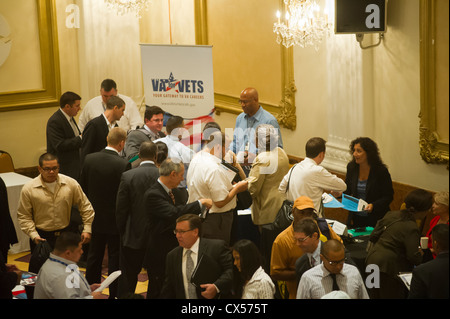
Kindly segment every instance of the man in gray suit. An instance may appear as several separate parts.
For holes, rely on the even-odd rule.
[[[148,232],[149,216],[145,206],[144,194],[157,180],[159,176],[159,171],[155,164],[156,153],[157,149],[155,144],[151,141],[145,141],[140,145],[139,152],[139,157],[141,161],[139,166],[123,173],[119,187],[116,204],[116,220],[119,231],[121,244],[120,259],[119,263],[122,274],[119,279],[119,298],[125,298],[134,294],[137,282],[137,277],[141,270],[147,246],[148,238]]]
[[[141,143],[148,140],[153,141],[166,136],[162,131],[164,120],[164,111],[160,107],[156,106],[147,106],[144,114],[144,120],[145,124],[141,127],[135,130],[130,131],[123,152],[127,160],[131,160],[138,154]]]

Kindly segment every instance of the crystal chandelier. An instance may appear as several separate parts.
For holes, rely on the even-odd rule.
[[[317,51],[323,38],[328,36],[331,32],[331,25],[328,21],[328,13],[320,14],[320,7],[315,0],[284,0],[285,8],[285,17],[284,21],[280,21],[281,15],[280,11],[277,12],[278,21],[274,23],[273,31],[277,34],[277,44],[283,44],[287,49],[293,45],[297,45],[301,47],[314,46]]]
[[[141,18],[141,13],[143,10],[147,10],[150,3],[150,0],[104,0],[108,7],[114,10],[119,14],[122,15],[130,13],[134,13],[136,17]]]

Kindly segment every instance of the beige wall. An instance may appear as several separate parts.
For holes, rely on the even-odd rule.
[[[342,145],[347,145],[347,141],[359,135],[371,136],[379,145],[382,157],[388,166],[395,181],[436,191],[444,189],[448,190],[449,172],[444,165],[426,164],[419,155],[420,70],[419,63],[419,0],[389,0],[389,29],[381,46],[362,52],[353,36],[334,36],[323,43],[318,52],[311,48],[294,48],[295,82],[298,90],[296,95],[297,127],[295,131],[282,128],[283,138],[287,154],[304,157],[304,145],[310,136],[342,139]],[[97,92],[99,83],[104,76],[101,70],[117,63],[123,64],[131,60],[139,62],[140,56],[135,47],[110,54],[104,66],[92,62],[92,57],[86,53],[98,43],[97,37],[102,35],[89,34],[82,24],[80,29],[66,29],[65,24],[65,6],[70,3],[76,3],[83,9],[84,0],[57,0],[57,9],[62,91],[71,90],[82,93],[84,103]],[[39,155],[45,150],[45,128],[47,120],[56,109],[45,108],[22,111],[0,112],[0,148],[12,154],[16,168],[35,166]],[[166,1],[156,0],[141,21],[122,21],[128,28],[129,36],[121,38],[114,43],[118,46],[132,42],[137,47],[139,42],[156,43],[169,43],[167,26],[168,24]],[[177,11],[177,6],[172,6],[173,43],[193,45],[194,37],[192,1],[185,5],[182,11]],[[142,95],[141,74],[137,74],[135,62],[132,72],[127,72],[119,81],[123,88],[121,92],[132,96],[139,105]],[[224,113],[215,117],[223,128],[234,127],[236,115]],[[103,23],[117,23],[116,18],[111,17]],[[158,17],[158,23],[151,20],[153,15]],[[332,54],[333,50],[340,52],[339,56]],[[257,60],[257,64],[271,63]],[[21,81],[12,75],[12,81]],[[346,114],[355,118],[349,121]],[[121,69],[116,67],[115,76]],[[340,119],[333,123],[332,118]],[[341,116],[344,123],[340,126]],[[31,69],[30,73],[39,72]]]

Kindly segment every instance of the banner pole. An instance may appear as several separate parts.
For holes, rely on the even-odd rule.
[[[172,36],[171,19],[171,0],[168,0],[169,17],[169,32],[170,40],[170,44],[172,44]]]

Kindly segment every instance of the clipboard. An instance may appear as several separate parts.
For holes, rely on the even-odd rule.
[[[201,290],[200,285],[214,283],[219,277],[221,273],[221,268],[219,264],[213,259],[209,256],[205,254],[201,254],[199,258],[196,266],[192,274],[190,282],[197,288]]]

